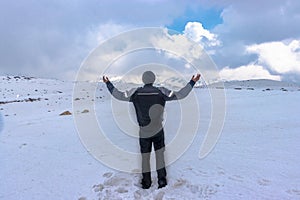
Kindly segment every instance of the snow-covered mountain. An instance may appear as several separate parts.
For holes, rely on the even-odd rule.
[[[269,91],[267,90],[274,90],[291,91],[300,90],[300,84],[292,83],[281,81],[262,79],[247,80],[239,81],[231,81],[215,82],[210,84],[206,84],[202,78],[200,81],[196,83],[195,87],[200,88],[208,88],[221,89],[252,90],[257,89]],[[172,77],[161,81],[156,81],[155,84],[157,86],[161,86],[176,90],[177,90],[183,87],[187,84],[188,80],[176,77]],[[119,88],[126,90],[125,89],[138,87],[142,86],[142,83],[136,83],[123,80],[116,80],[112,82]]]
[[[291,91],[300,90],[300,85],[295,83],[291,83],[280,81],[271,80],[263,79],[257,79],[259,80],[254,80],[234,81],[225,81],[223,82],[225,90],[226,89],[234,89],[238,90],[242,89],[251,90],[257,89],[266,90],[274,90]],[[220,83],[215,83],[208,85],[209,88],[224,89],[219,87],[220,85]]]

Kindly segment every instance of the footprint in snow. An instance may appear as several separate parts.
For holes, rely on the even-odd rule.
[[[271,181],[266,179],[261,179],[257,181],[259,185],[266,186],[270,185]]]
[[[243,177],[242,177],[238,175],[234,175],[229,177],[228,178],[234,181],[241,182],[243,182]]]
[[[103,176],[103,177],[108,178],[109,178],[114,174],[110,172],[106,172],[108,173],[104,173]]]
[[[184,179],[170,179],[168,184],[165,188],[158,189],[157,179],[153,176],[152,185],[149,189],[145,190],[141,188],[140,182],[140,178],[141,178],[139,174],[115,173],[108,172],[103,174],[104,179],[103,183],[98,184],[93,186],[94,191],[100,199],[129,199],[142,200],[147,199],[151,200],[176,199],[207,199],[213,196],[217,191],[218,186],[214,185],[198,184],[192,184],[188,181]]]
[[[296,195],[300,196],[300,190],[296,189],[289,189],[291,190],[287,190],[286,192],[292,195]]]

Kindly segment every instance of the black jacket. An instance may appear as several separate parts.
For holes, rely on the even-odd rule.
[[[140,127],[148,126],[149,129],[153,129],[155,127],[161,126],[163,120],[163,116],[164,108],[166,101],[177,100],[185,98],[190,92],[195,84],[196,83],[192,80],[184,87],[176,92],[167,89],[163,87],[156,87],[151,84],[147,84],[141,87],[134,89],[129,90],[131,91],[122,92],[115,88],[111,82],[107,82],[107,87],[110,92],[116,99],[124,101],[128,101],[133,102],[135,109],[138,123]]]

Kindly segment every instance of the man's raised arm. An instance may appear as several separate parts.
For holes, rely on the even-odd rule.
[[[107,84],[106,85],[109,91],[112,95],[114,97],[119,100],[124,101],[130,101],[131,97],[135,91],[137,89],[132,89],[129,91],[123,92],[119,91],[116,87],[115,89],[114,85],[109,81],[108,77],[104,76],[103,76],[103,82]]]
[[[165,95],[164,97],[166,101],[177,100],[179,100],[185,98],[191,91],[195,84],[200,78],[201,75],[199,74],[195,75],[197,76],[193,75],[193,76],[187,85],[178,91],[171,91],[165,88],[164,87],[160,88],[161,92]]]

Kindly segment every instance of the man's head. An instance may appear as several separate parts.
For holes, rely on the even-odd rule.
[[[147,71],[143,73],[142,80],[144,84],[153,84],[155,80],[155,74],[151,71]]]

